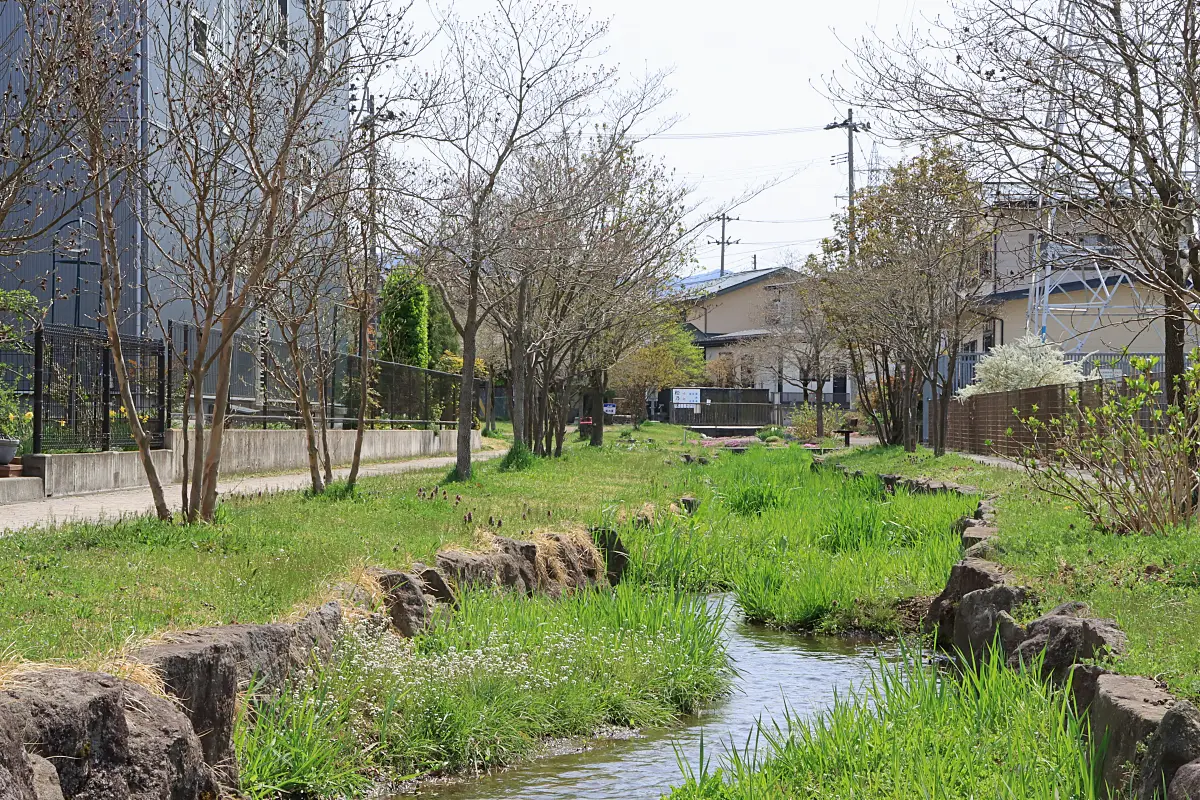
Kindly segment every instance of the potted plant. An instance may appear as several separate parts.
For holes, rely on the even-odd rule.
[[[14,385],[0,379],[0,466],[9,465],[19,450],[23,439],[27,437],[32,426],[32,413],[21,408]]]

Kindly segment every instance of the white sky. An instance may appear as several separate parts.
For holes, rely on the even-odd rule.
[[[945,11],[944,0],[640,0],[572,0],[578,6],[610,19],[607,62],[632,75],[665,68],[674,69],[669,84],[675,93],[663,114],[680,118],[672,134],[751,131],[820,126],[845,117],[846,108],[833,105],[824,93],[825,78],[842,68],[851,55],[847,48],[873,26],[884,35]],[[732,212],[743,221],[730,223],[727,235],[743,242],[727,249],[726,271],[748,270],[756,253],[759,269],[776,265],[789,251],[802,255],[815,250],[819,239],[833,232],[829,217],[846,202],[846,164],[830,165],[831,156],[846,154],[845,131],[818,131],[783,135],[689,140],[652,140],[646,146],[698,187],[698,197],[725,203],[756,184],[800,170],[796,175]],[[855,173],[860,186],[868,182],[867,168],[874,137],[859,134]],[[698,251],[699,263],[690,272],[708,271],[718,267],[718,247],[709,244]],[[488,0],[455,0],[453,9],[464,17],[489,6]],[[896,153],[880,145],[884,161]],[[710,229],[711,238],[719,237],[719,224]]]

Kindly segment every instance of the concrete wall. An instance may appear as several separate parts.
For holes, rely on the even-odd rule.
[[[23,474],[43,479],[45,496],[59,496],[141,486],[146,485],[144,470],[138,452],[110,451],[111,452],[43,455],[27,455],[22,458]],[[163,482],[173,482],[176,478],[174,454],[167,450],[153,451],[155,467]]]
[[[99,453],[28,455],[23,457],[24,474],[43,480],[46,497],[146,486],[145,477],[138,452],[105,452]],[[300,471],[308,469],[304,430],[231,430],[224,433],[222,451],[222,474]],[[362,455],[363,462],[380,462],[455,452],[457,433],[453,431],[400,430],[396,431],[365,431]],[[178,431],[169,431],[166,440],[169,449],[154,452],[155,465],[163,483],[173,483],[182,477],[182,449]],[[328,430],[330,450],[335,465],[347,465],[352,457],[355,435],[353,430]],[[479,431],[472,431],[472,450],[482,447]],[[0,502],[14,502],[17,498],[6,500],[0,495]]]

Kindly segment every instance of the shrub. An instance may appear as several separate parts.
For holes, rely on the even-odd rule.
[[[501,461],[499,467],[501,471],[521,471],[532,467],[536,462],[536,455],[520,440],[514,442]]]
[[[815,405],[809,404],[804,404],[796,407],[791,416],[790,421],[789,433],[794,437],[802,441],[810,442],[815,441],[817,436],[816,425],[817,418]],[[846,421],[845,411],[838,406],[827,405],[823,408],[824,422],[824,429],[827,435],[830,431],[844,428]]]
[[[1158,359],[1132,358],[1132,364],[1138,372],[1119,386],[1099,386],[1102,396],[1098,405],[1088,402],[1083,391],[1069,391],[1067,413],[1041,421],[1034,414],[1018,421],[1033,435],[1034,443],[1025,449],[1020,459],[1035,486],[1053,495],[1074,501],[1094,525],[1119,532],[1166,532],[1191,522],[1197,513],[1197,492],[1200,488],[1194,464],[1200,461],[1200,365],[1195,364],[1200,351],[1193,351],[1192,364],[1181,378],[1182,405],[1162,405],[1160,383],[1150,377]]]
[[[781,426],[771,425],[758,430],[756,434],[758,438],[764,441],[768,441],[773,438],[777,440],[785,438],[787,434],[787,430]]]
[[[1029,334],[1009,344],[998,346],[981,358],[976,367],[974,382],[959,391],[958,397],[965,398],[978,394],[1007,391],[1044,386],[1077,384],[1085,379],[1080,363],[1066,361],[1064,352],[1057,344],[1043,341],[1039,336]]]

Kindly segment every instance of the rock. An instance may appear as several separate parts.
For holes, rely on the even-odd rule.
[[[972,558],[963,560],[953,566],[946,587],[931,603],[928,612],[925,616],[925,631],[934,633],[938,643],[945,647],[954,641],[955,616],[959,603],[967,593],[1004,584],[1004,575],[996,564]]]
[[[413,570],[421,580],[427,593],[433,596],[438,602],[453,606],[457,604],[455,594],[443,575],[437,569],[420,564],[413,564]]]
[[[615,529],[604,527],[594,527],[589,530],[593,540],[604,558],[606,575],[611,586],[616,586],[621,580],[629,562],[629,556]]]
[[[476,585],[491,586],[513,589],[523,594],[531,594],[538,587],[537,568],[537,548],[535,543],[496,537],[494,541],[494,550],[489,553],[475,553],[457,550],[442,551],[437,554],[438,569],[450,577],[460,586]]]
[[[686,464],[691,464],[695,460],[692,454],[688,453],[681,454],[681,460]]]
[[[1200,800],[1200,761],[1181,766],[1170,783],[1167,800]]]
[[[47,759],[37,755],[30,755],[29,760],[32,770],[32,797],[38,800],[65,800],[56,769]],[[8,798],[8,795],[3,793],[0,786],[0,797]]]
[[[1090,610],[1086,603],[1078,601],[1068,601],[1055,607],[1044,616],[1057,616],[1078,617],[1082,618],[1088,616]]]
[[[216,800],[219,788],[214,772],[205,761],[202,747],[186,716],[168,700],[152,694],[136,684],[125,683],[125,716],[129,734],[127,764],[124,774],[133,800]]]
[[[343,620],[342,607],[336,602],[329,602],[310,612],[299,622],[294,625],[290,649],[291,655],[290,668],[304,667],[316,660],[322,663],[327,662],[332,655]]]
[[[969,548],[979,543],[987,541],[994,538],[998,535],[998,530],[994,527],[980,523],[967,528],[962,532],[961,539],[963,548]]]
[[[1053,612],[1035,620],[1028,625],[1026,639],[1009,658],[1009,665],[1015,667],[1022,663],[1032,665],[1043,652],[1042,674],[1060,681],[1065,679],[1071,666],[1078,662],[1124,652],[1127,644],[1126,637],[1113,620],[1086,618]],[[1073,603],[1065,606],[1072,613],[1080,613]]]
[[[978,525],[983,525],[982,521],[973,517],[964,516],[957,519],[953,526],[954,531],[960,535],[970,528],[974,527]]]
[[[1138,749],[1157,729],[1174,698],[1150,679],[1110,674],[1105,674],[1098,677],[1096,695],[1089,712],[1094,744],[1104,749],[1100,772],[1103,780],[1109,789],[1109,796],[1117,796],[1128,784],[1130,775],[1135,774],[1138,767]]]
[[[1081,715],[1087,711],[1094,701],[1098,686],[1098,680],[1101,675],[1110,674],[1108,670],[1098,665],[1092,664],[1073,664],[1068,671],[1071,693],[1077,713]]]
[[[1136,794],[1137,800],[1164,800],[1177,771],[1183,766],[1200,758],[1200,712],[1189,702],[1181,699],[1167,709],[1158,728],[1151,737],[1140,765]]]
[[[546,587],[547,591],[558,594],[565,590],[577,590],[590,588],[606,580],[605,566],[595,549],[566,535],[556,534],[546,534],[545,540],[548,546],[543,554],[554,570],[560,573],[558,579],[561,583],[561,587]]]
[[[426,603],[423,590],[424,584],[417,576],[399,571],[385,570],[372,570],[371,574],[378,582],[384,593],[385,602],[392,625],[402,636],[413,637],[425,629],[430,622],[430,611]]]
[[[1009,612],[1026,600],[1026,591],[1020,587],[999,585],[966,593],[961,599],[955,614],[953,640],[955,648],[965,657],[971,660],[979,661],[986,657],[994,643],[998,641],[1004,654],[1012,653],[1025,637],[1025,632],[1015,621]]]
[[[986,498],[980,501],[975,512],[975,519],[983,521],[988,521],[995,518],[995,507],[994,502],[990,499]]]
[[[169,701],[151,694],[140,686],[102,673],[77,672],[63,669],[33,673],[23,676],[21,682],[4,693],[6,704],[22,718],[23,736],[33,753],[49,761],[56,773],[61,795],[74,800],[215,800],[219,786],[188,719]],[[53,781],[44,775],[42,782],[46,792],[53,792]]]
[[[699,456],[697,459],[697,463],[702,466],[710,464],[710,459],[705,456]]]
[[[35,790],[36,773],[30,759],[24,748],[24,736],[25,718],[14,705],[0,702],[0,797],[4,800],[38,800]]]
[[[964,557],[969,558],[974,558],[989,561],[993,561],[1000,555],[1001,551],[998,545],[991,539],[986,539],[969,546],[964,552]]]
[[[154,645],[135,654],[134,659],[151,666],[159,673],[169,694],[177,698],[199,739],[206,763],[215,769],[220,779],[228,786],[237,786],[237,765],[232,742],[238,691],[238,665],[233,649],[227,641],[212,640]]]
[[[681,498],[680,503],[685,512],[689,515],[691,515],[695,513],[700,503],[699,499],[693,496],[688,495]]]

